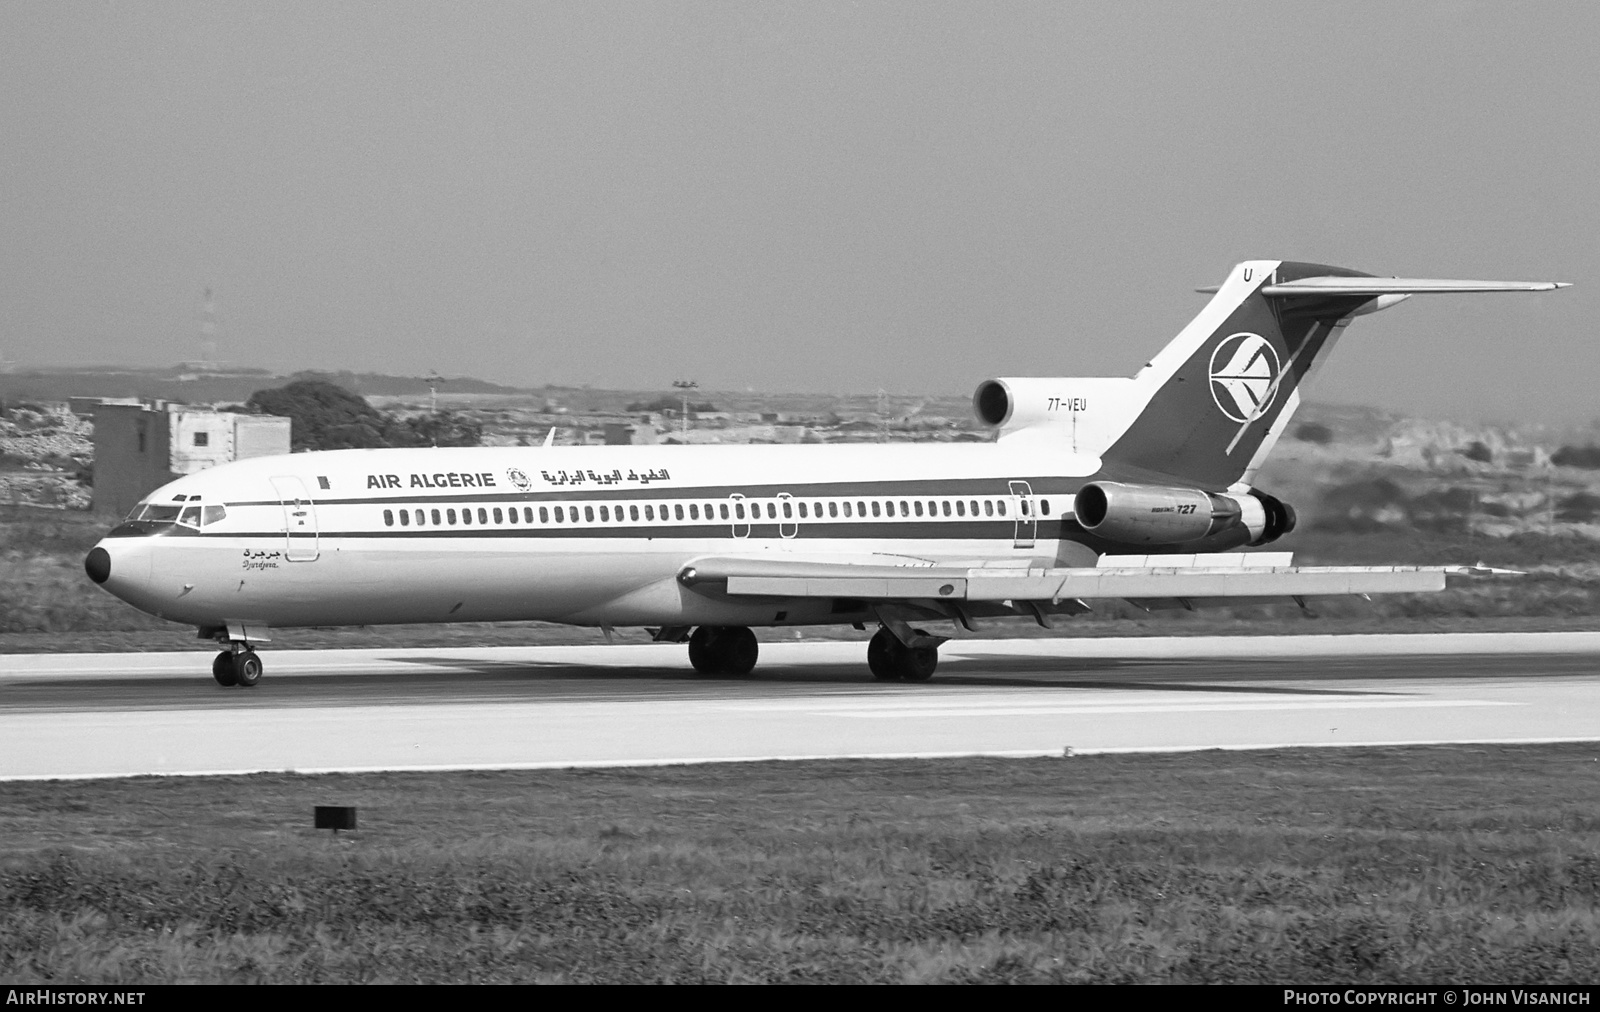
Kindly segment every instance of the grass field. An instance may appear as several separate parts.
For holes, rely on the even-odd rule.
[[[1600,979],[1600,747],[1589,744],[1107,756],[1025,761],[806,762],[592,771],[243,777],[0,784],[0,979],[14,982],[318,981],[495,981],[1562,982]],[[313,804],[358,804],[361,830],[336,837],[309,829]]]

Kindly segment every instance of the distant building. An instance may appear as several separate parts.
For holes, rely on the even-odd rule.
[[[656,427],[646,422],[632,423],[615,423],[607,422],[604,427],[604,444],[609,445],[654,445],[658,440]]]
[[[121,517],[150,492],[182,475],[194,473],[228,461],[290,453],[290,419],[284,417],[220,412],[157,401],[148,403],[100,403],[94,410],[94,466],[93,511]]]

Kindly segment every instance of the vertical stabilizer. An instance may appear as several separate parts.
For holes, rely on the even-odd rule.
[[[1327,356],[1350,317],[1382,307],[1371,293],[1336,291],[1304,295],[1270,296],[1271,286],[1307,278],[1350,280],[1356,286],[1371,276],[1337,267],[1280,261],[1250,261],[1237,265],[1202,312],[1136,376],[1149,398],[1140,414],[1102,456],[1106,465],[1182,479],[1206,488],[1221,489],[1249,480],[1288,424],[1299,403],[1301,387]]]

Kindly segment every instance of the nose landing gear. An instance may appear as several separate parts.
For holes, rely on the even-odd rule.
[[[225,687],[254,687],[258,682],[263,672],[263,664],[257,653],[244,644],[235,644],[235,649],[222,651],[214,659],[212,666],[212,674],[218,684]]]

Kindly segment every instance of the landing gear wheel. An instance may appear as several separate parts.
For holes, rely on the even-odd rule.
[[[880,628],[869,641],[867,652],[867,660],[869,668],[875,678],[881,681],[897,681],[900,677],[893,663],[893,654],[899,643],[886,628]]]
[[[937,648],[932,646],[906,647],[886,628],[880,628],[868,645],[868,665],[875,678],[885,681],[901,680],[911,682],[922,682],[931,678],[938,664]],[[921,629],[912,631],[916,636],[927,637],[927,633]]]
[[[718,630],[712,627],[701,626],[697,628],[690,637],[688,643],[688,656],[691,664],[697,673],[704,675],[716,674],[716,667],[713,643]]]
[[[937,648],[932,646],[916,647],[902,647],[898,666],[902,680],[910,682],[921,682],[929,680],[935,672],[938,661]],[[917,636],[928,636],[926,630],[913,630]]]
[[[746,627],[731,627],[723,630],[714,642],[722,673],[735,676],[746,676],[752,671],[758,659],[759,649],[758,641],[752,631]]]
[[[219,653],[213,661],[212,670],[213,677],[218,684],[224,687],[233,687],[238,683],[233,669],[233,654],[227,650]]]
[[[748,675],[753,669],[759,656],[759,645],[752,631],[744,627],[702,627],[696,629],[689,641],[689,659],[696,671],[703,675],[726,675],[739,676]]]
[[[254,651],[246,650],[233,655],[231,665],[235,681],[240,687],[254,687],[261,677],[263,670],[263,665],[258,655]]]

